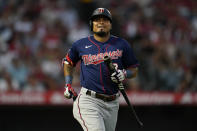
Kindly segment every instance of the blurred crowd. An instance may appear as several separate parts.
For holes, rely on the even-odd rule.
[[[88,23],[88,19],[95,8],[100,7],[106,7],[111,11],[113,18],[112,34],[122,37],[130,42],[140,63],[138,77],[132,80],[128,80],[125,84],[127,88],[131,90],[160,91],[173,91],[178,92],[193,91],[197,91],[197,5],[197,1],[193,0],[108,0],[100,2],[99,0],[76,0],[72,1],[66,0],[0,0],[0,92],[5,91],[16,91],[20,90],[30,92],[35,91],[62,90],[64,86],[64,80],[63,71],[61,65],[61,61],[67,51],[74,41],[91,34]],[[74,74],[73,86],[80,86],[79,79],[79,63]]]

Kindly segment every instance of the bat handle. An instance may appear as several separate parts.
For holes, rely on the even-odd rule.
[[[124,90],[124,86],[122,82],[121,81],[118,85],[118,87],[120,90]]]
[[[78,95],[74,96],[73,97],[73,101],[75,101],[77,99]]]

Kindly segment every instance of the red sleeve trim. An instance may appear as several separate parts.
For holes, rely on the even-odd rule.
[[[76,64],[72,62],[71,58],[70,60],[69,54],[68,54],[65,56],[67,60],[70,64],[71,66],[75,66]]]

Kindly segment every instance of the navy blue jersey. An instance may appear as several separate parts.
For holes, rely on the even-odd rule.
[[[127,68],[132,66],[134,67],[138,66],[138,62],[132,50],[132,49],[127,41],[115,36],[110,36],[110,39],[106,42],[104,43],[96,41],[93,36],[88,36],[90,37],[83,38],[75,42],[69,50],[67,56],[66,56],[69,61],[74,64],[75,66],[78,61],[81,61],[81,67],[80,80],[81,86],[99,93],[111,95],[117,93],[118,89],[117,84],[113,83],[111,80],[109,71],[104,63],[103,58],[106,55],[110,56],[112,60],[112,62],[118,65],[118,69],[127,69]]]

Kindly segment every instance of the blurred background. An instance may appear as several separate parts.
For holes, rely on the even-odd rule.
[[[137,78],[124,82],[130,100],[136,107],[136,109],[145,125],[143,129],[139,128],[131,112],[127,107],[122,97],[120,101],[121,106],[117,126],[117,131],[128,130],[140,130],[153,131],[174,130],[186,131],[196,130],[197,126],[193,123],[197,120],[197,83],[197,0],[104,0],[106,1],[93,0],[0,0],[0,131],[8,131],[13,129],[17,131],[30,130],[64,131],[69,130],[82,130],[76,121],[72,118],[72,101],[63,99],[64,77],[61,62],[63,58],[74,41],[91,34],[89,27],[89,19],[94,9],[101,7],[107,8],[111,11],[113,18],[112,34],[126,39],[132,46],[140,64]],[[79,63],[76,67],[74,74],[73,87],[78,91],[80,90],[79,75],[80,70]],[[129,113],[131,117],[127,117]]]

